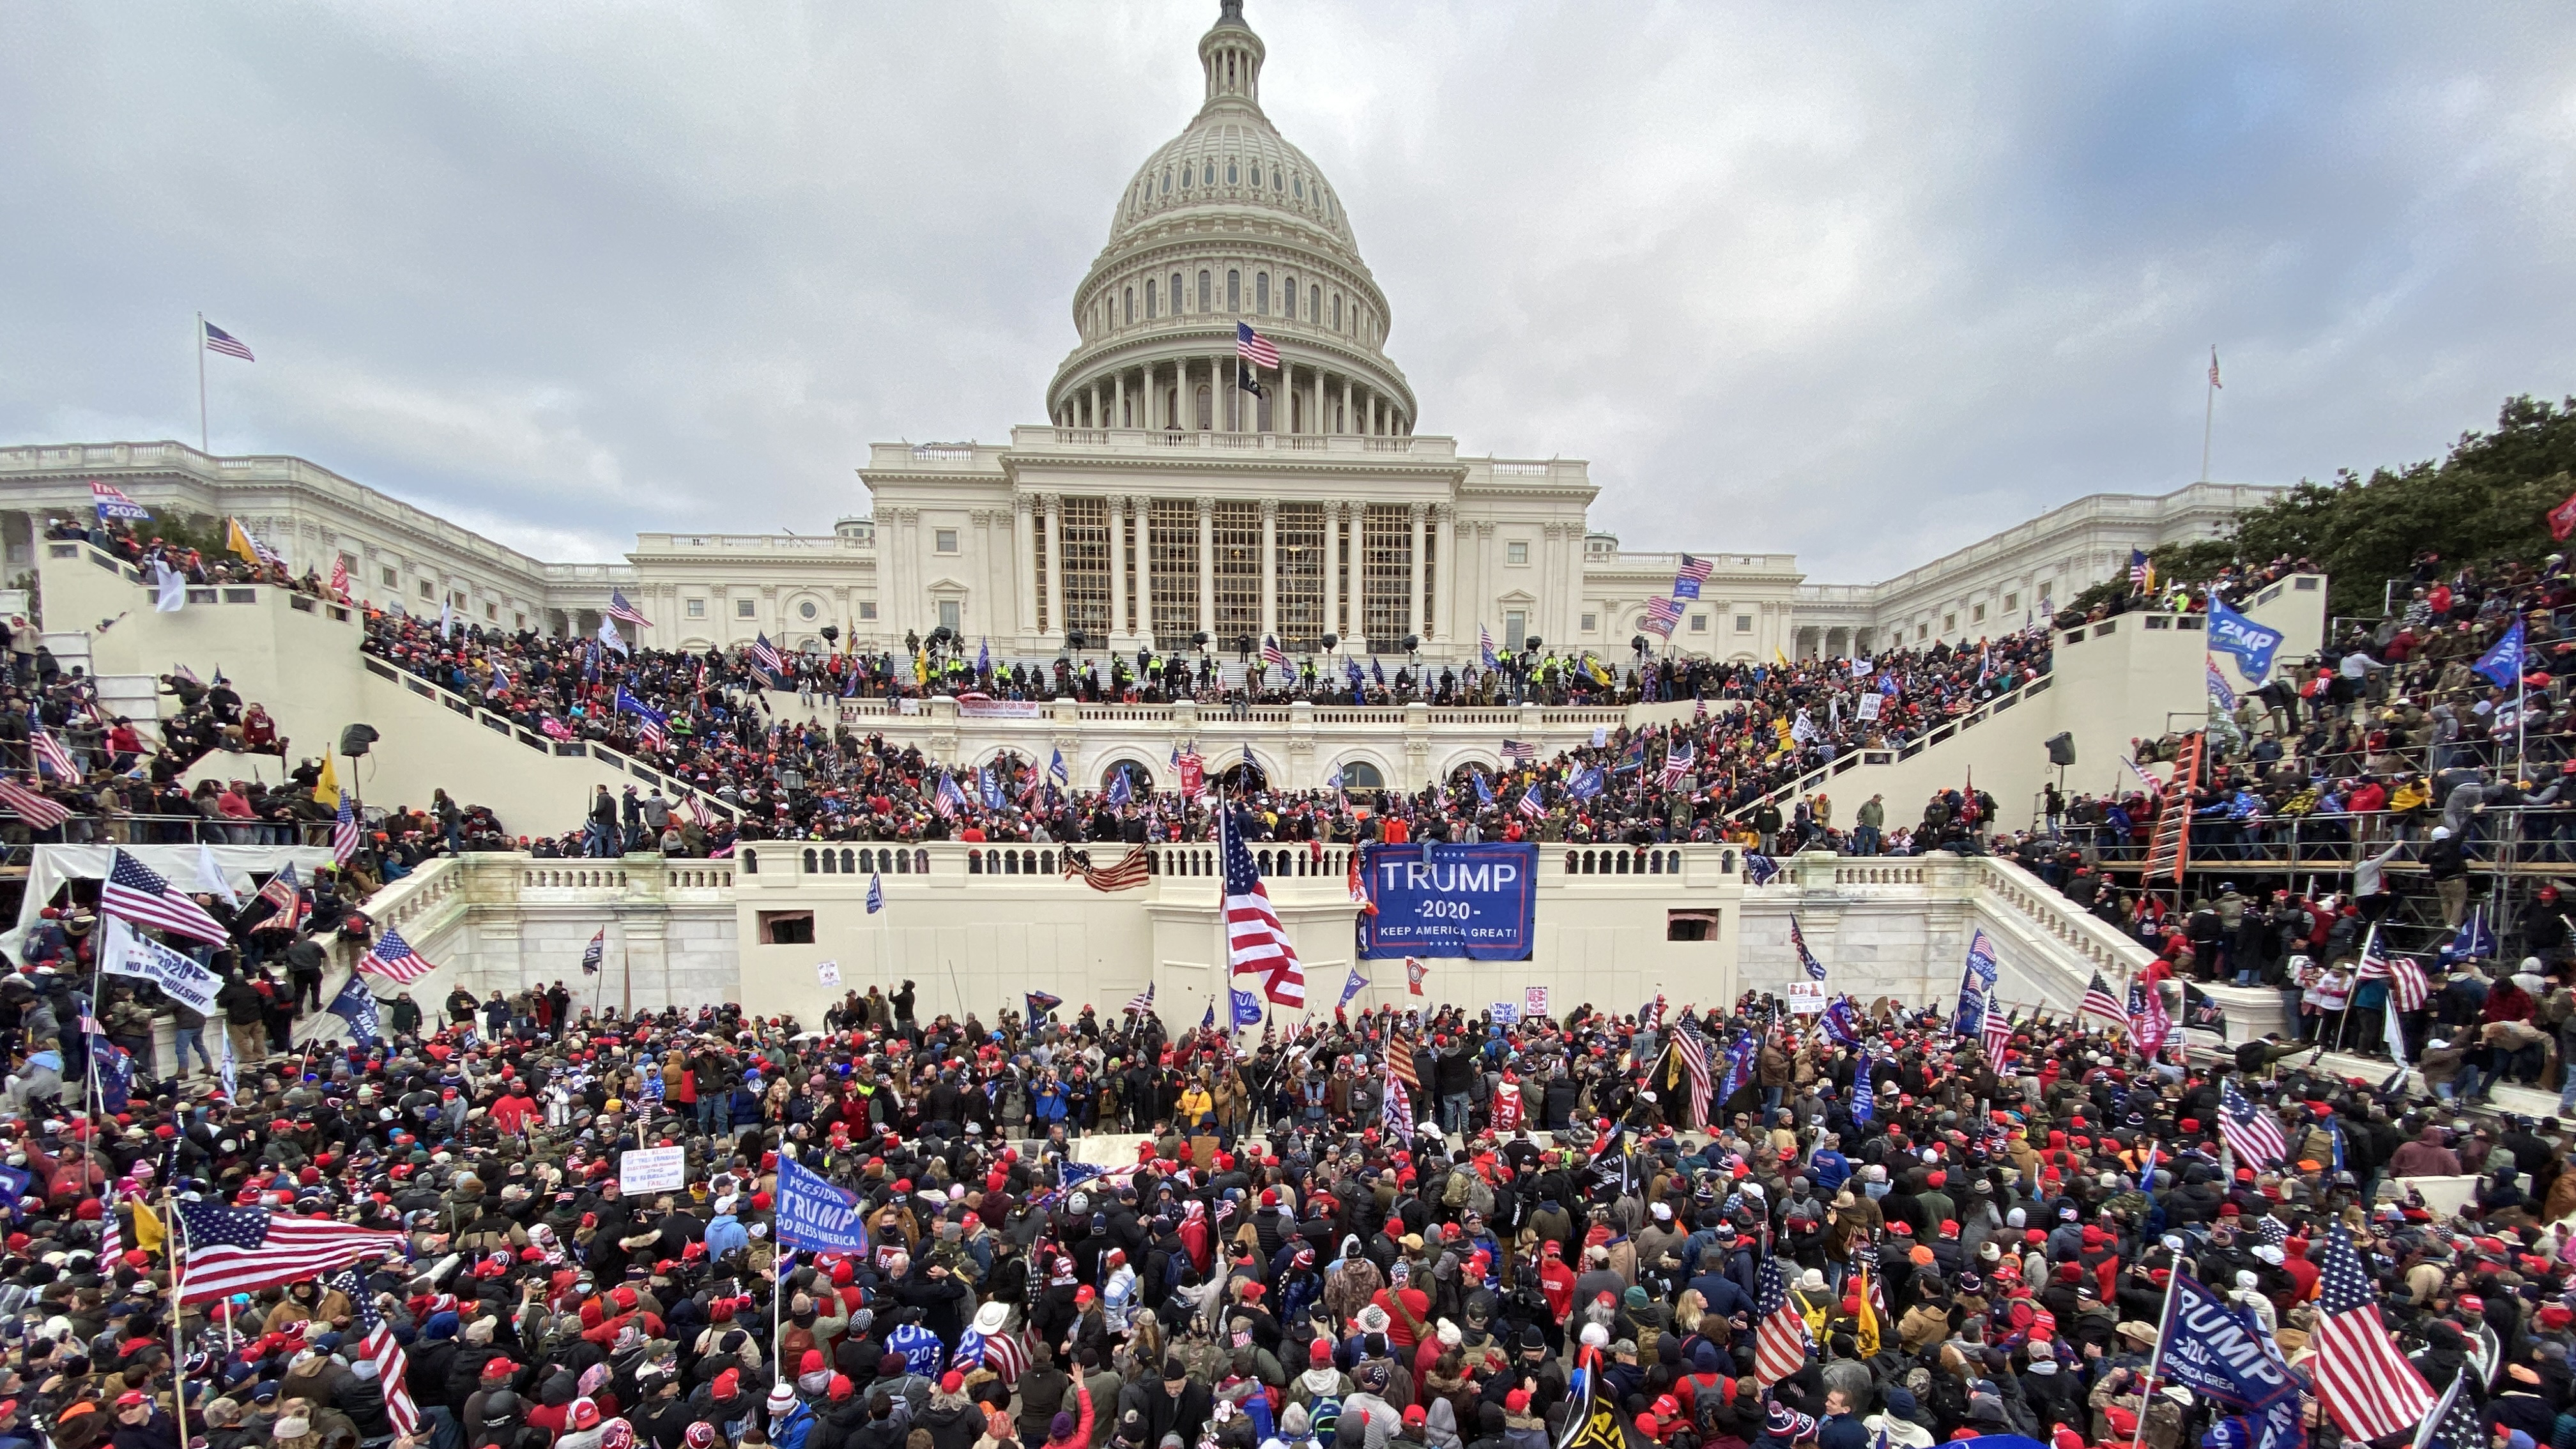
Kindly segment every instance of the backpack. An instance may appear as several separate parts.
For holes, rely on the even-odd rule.
[[[1328,1449],[1334,1444],[1337,1422],[1341,1409],[1341,1399],[1337,1396],[1326,1395],[1317,1397],[1308,1404],[1310,1432],[1318,1445]]]

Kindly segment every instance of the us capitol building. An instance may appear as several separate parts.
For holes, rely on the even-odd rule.
[[[1230,0],[1196,46],[1205,99],[1182,133],[1148,157],[1116,200],[1108,239],[1071,298],[1076,341],[1047,387],[1045,424],[1012,427],[1008,443],[874,444],[858,473],[873,502],[821,535],[643,534],[622,565],[538,561],[298,457],[214,457],[172,442],[0,447],[0,530],[13,580],[30,564],[47,515],[88,512],[90,479],[108,480],[155,510],[238,517],[302,569],[345,558],[360,596],[505,628],[589,632],[618,588],[656,622],[646,644],[696,649],[746,643],[762,632],[784,647],[885,649],[942,627],[1005,658],[1052,658],[1078,635],[1085,649],[1234,652],[1242,639],[1275,639],[1290,655],[1369,653],[1459,664],[1476,658],[1481,627],[1504,649],[1529,644],[1626,660],[1649,600],[1670,594],[1682,554],[1629,552],[1587,521],[1597,489],[1586,462],[1463,456],[1453,438],[1419,432],[1415,390],[1386,349],[1394,318],[1334,186],[1261,110],[1265,44]],[[1714,568],[1670,635],[1670,650],[1731,661],[1846,654],[2002,633],[2126,566],[2129,550],[2208,536],[2273,488],[2200,483],[2160,496],[2094,494],[1875,585],[1808,584],[1790,553],[1691,549]],[[1252,365],[1237,350],[1245,326],[1277,354],[1275,365]]]

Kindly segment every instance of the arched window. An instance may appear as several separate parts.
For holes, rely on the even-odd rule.
[[[1145,284],[1145,305],[1147,318],[1152,319],[1158,315],[1157,304],[1157,283],[1149,279]]]
[[[915,873],[928,874],[930,858],[925,847],[914,850]]]
[[[1384,779],[1382,773],[1374,763],[1364,760],[1349,760],[1339,766],[1342,786],[1347,789],[1371,789],[1384,788]]]
[[[1210,388],[1202,383],[1196,390],[1196,426],[1203,431],[1213,427],[1212,397]]]
[[[1274,167],[1271,176],[1271,186],[1275,194],[1284,190],[1284,176]]]
[[[744,873],[749,874],[758,873],[758,854],[754,851],[742,851],[740,855]]]
[[[1291,183],[1292,195],[1301,200],[1305,198],[1306,193],[1301,174],[1292,179]]]
[[[1148,796],[1155,786],[1151,770],[1136,760],[1119,760],[1107,765],[1102,772],[1099,788],[1104,792],[1110,790],[1119,776],[1125,774],[1135,797]]]
[[[1238,170],[1236,162],[1229,158],[1226,168],[1226,183],[1230,186],[1238,184]]]
[[[1019,874],[1019,862],[1016,854],[1009,852],[999,852],[1004,865],[1004,874]]]
[[[1257,315],[1268,315],[1270,308],[1270,294],[1269,279],[1266,272],[1259,272],[1255,278],[1255,311]]]
[[[899,874],[906,874],[910,873],[911,856],[908,852],[898,851],[895,854],[895,871]]]
[[[817,853],[814,849],[809,847],[803,851],[803,868],[806,873],[810,874],[818,872]]]
[[[1052,876],[1055,872],[1055,863],[1052,851],[1044,851],[1039,854],[1040,868],[1040,873]]]
[[[969,875],[983,874],[983,865],[982,852],[978,850],[969,850],[967,857]]]
[[[1283,314],[1292,320],[1298,316],[1298,302],[1297,283],[1295,277],[1284,278],[1282,285]]]
[[[1257,161],[1251,164],[1249,172],[1250,183],[1255,189],[1262,185],[1262,173]]]
[[[1226,305],[1229,313],[1240,313],[1242,309],[1242,291],[1240,274],[1238,270],[1229,269],[1226,275]]]
[[[1570,875],[1578,872],[1579,857],[1577,852],[1567,851],[1565,857],[1565,873]]]
[[[1216,184],[1216,165],[1211,157],[1205,163],[1202,170],[1202,184],[1212,187]]]
[[[1342,299],[1336,294],[1331,301],[1331,326],[1337,330],[1342,327]]]
[[[1136,301],[1134,288],[1131,286],[1124,289],[1124,323],[1131,325],[1136,321]]]
[[[1205,314],[1213,310],[1212,272],[1204,269],[1198,274],[1198,311]]]

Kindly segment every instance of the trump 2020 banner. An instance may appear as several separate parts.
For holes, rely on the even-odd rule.
[[[1377,912],[1359,916],[1357,952],[1361,958],[1456,957],[1484,960],[1527,960],[1534,953],[1536,845],[1501,843],[1462,845],[1417,842],[1363,847],[1363,875]]]

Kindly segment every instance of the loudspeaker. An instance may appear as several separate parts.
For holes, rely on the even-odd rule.
[[[371,726],[364,723],[352,723],[344,728],[339,738],[339,753],[345,756],[362,756],[367,754],[372,743],[380,738],[379,732]]]
[[[2076,748],[2070,732],[2061,732],[2045,741],[2045,745],[2050,763],[2055,766],[2071,766],[2077,762]]]

